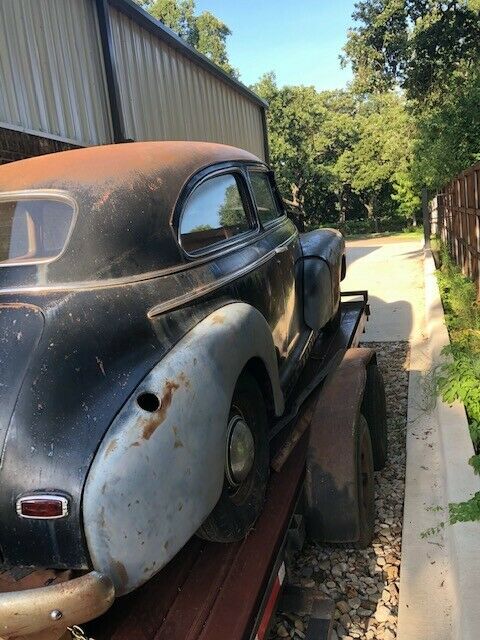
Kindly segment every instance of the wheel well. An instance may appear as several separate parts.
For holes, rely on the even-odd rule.
[[[254,357],[248,361],[243,370],[246,371],[253,376],[259,385],[266,404],[268,415],[270,426],[275,415],[273,391],[271,381],[266,367],[262,359],[258,357]]]

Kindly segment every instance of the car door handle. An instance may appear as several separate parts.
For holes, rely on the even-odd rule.
[[[275,248],[275,253],[278,254],[283,253],[288,251],[288,245],[281,245]]]

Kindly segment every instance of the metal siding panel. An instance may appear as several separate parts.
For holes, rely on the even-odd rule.
[[[104,143],[112,140],[111,124],[95,6],[92,0],[2,0],[0,8],[0,84],[2,88],[0,100],[0,122],[43,134],[55,136],[83,145]]]
[[[112,34],[117,64],[121,103],[124,113],[126,135],[136,140],[165,139],[215,141],[244,148],[264,158],[263,133],[260,107],[225,82],[211,74],[183,54],[152,34],[115,8],[109,7],[109,13],[112,25]]]

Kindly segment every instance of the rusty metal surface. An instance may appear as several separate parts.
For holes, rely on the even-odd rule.
[[[114,598],[114,590],[111,580],[107,577],[96,572],[90,572],[81,577],[55,582],[46,586],[36,586],[26,589],[0,593],[0,635],[7,640],[47,631],[52,634],[56,631],[61,635],[68,625],[85,623],[103,613],[112,605]],[[53,610],[58,610],[62,614],[57,620],[53,620],[50,614]]]
[[[260,162],[254,156],[243,150],[211,143],[179,142],[146,142],[81,149],[42,156],[0,166],[0,195],[1,199],[16,198],[19,193],[35,197],[35,190],[71,197],[78,209],[77,218],[70,238],[62,255],[45,267],[38,265],[2,268],[2,289],[24,286],[70,285],[88,287],[94,282],[121,284],[120,279],[145,278],[163,275],[162,269],[178,268],[186,262],[172,232],[171,219],[176,203],[186,183],[203,168],[213,165],[213,169],[235,161],[248,162]],[[255,241],[258,234],[253,233],[245,241]],[[210,274],[209,266],[205,264],[204,274]]]
[[[193,535],[217,503],[224,483],[224,454],[231,400],[238,379],[248,362],[255,358],[263,362],[272,388],[274,413],[280,416],[284,405],[271,329],[259,311],[244,303],[233,303],[218,309],[208,316],[183,338],[148,375],[118,414],[102,440],[86,480],[83,496],[83,521],[90,559],[96,569],[111,576],[119,595],[135,589],[159,571]],[[156,392],[161,403],[157,411],[149,413],[138,406],[136,397],[146,391]]]
[[[92,204],[98,206],[105,205],[115,190],[122,187],[132,189],[139,179],[144,179],[144,187],[153,192],[159,190],[172,192],[176,198],[180,188],[189,177],[203,167],[213,163],[240,160],[258,162],[258,158],[249,152],[227,145],[205,142],[201,143],[176,141],[170,142],[155,142],[131,143],[119,145],[109,145],[63,152],[28,159],[5,165],[0,168],[0,192],[47,187],[70,190],[74,193],[86,189],[94,191],[98,196],[98,200]]]
[[[249,637],[252,623],[279,549],[303,480],[308,434],[304,434],[283,465],[280,473],[272,473],[265,508],[252,534],[243,542],[230,545],[208,544],[194,537],[163,570],[138,590],[118,600],[107,614],[89,625],[89,633],[99,640],[205,640],[244,640]],[[341,326],[336,334],[318,344],[311,374],[318,370],[319,362],[329,354],[358,340],[359,314],[364,314],[364,306],[348,302],[344,307]],[[368,350],[357,351],[357,364],[363,366]],[[311,407],[306,406],[306,412],[310,415]]]
[[[291,342],[289,314],[302,308],[292,297],[285,301],[286,287],[292,293],[294,274],[288,265],[282,267],[274,257],[245,274],[244,267],[267,255],[292,236],[292,225],[284,216],[277,223],[255,236],[250,243],[212,256],[206,261],[188,263],[183,270],[126,282],[93,281],[95,285],[52,290],[46,284],[54,271],[51,263],[37,274],[43,286],[33,291],[19,286],[13,293],[2,280],[1,304],[35,304],[45,317],[45,326],[35,350],[20,354],[22,346],[36,337],[26,333],[27,324],[8,336],[9,346],[23,382],[18,393],[11,385],[3,389],[13,395],[3,403],[2,423],[8,434],[3,452],[0,503],[7,505],[15,504],[17,497],[45,487],[61,489],[70,500],[68,517],[56,520],[54,524],[18,518],[15,510],[6,507],[0,523],[0,542],[4,556],[10,563],[83,569],[91,566],[81,524],[81,497],[86,476],[102,438],[116,416],[128,400],[135,402],[134,390],[176,343],[207,316],[226,304],[239,300],[246,301],[265,318],[278,352],[282,371],[290,361],[296,362],[294,352],[287,350]],[[94,270],[106,256],[95,244],[99,236],[115,248],[114,235],[121,235],[120,224],[130,229],[123,236],[138,249],[135,264],[137,268],[146,248],[145,237],[150,238],[148,221],[140,201],[127,200],[128,193],[122,191],[112,203],[108,198],[94,211],[84,210],[86,236],[76,238],[76,251],[72,251],[70,277],[77,278],[80,270]],[[161,218],[165,233],[152,257],[158,262],[165,258],[167,242],[178,249],[167,217],[159,216],[149,193],[139,189],[129,196],[145,197],[154,217]],[[186,304],[181,296],[228,275],[228,282],[207,297]],[[163,430],[156,418],[141,426],[148,445],[153,444]],[[91,158],[94,152],[130,154],[129,145],[77,152],[83,157]],[[176,300],[177,307],[150,319],[148,312],[164,300]],[[12,269],[17,280],[30,274],[30,267],[3,268],[3,278]],[[292,254],[281,254],[291,262],[299,262],[299,241],[288,244]],[[146,175],[139,169],[149,162],[137,154],[137,167],[142,180]],[[156,391],[163,396],[168,376],[166,372]],[[141,227],[139,236],[132,239],[132,219]],[[97,168],[107,173],[113,169],[98,162]],[[94,219],[106,232],[98,235]],[[121,564],[116,564],[119,579],[123,574]],[[25,542],[32,538],[39,542],[35,546]],[[119,269],[111,260],[108,268]],[[32,160],[16,166],[31,166]],[[52,169],[62,170],[59,162]],[[122,556],[114,559],[122,564]]]
[[[95,6],[91,0],[8,0],[0,3],[0,48],[1,52],[0,71],[0,126],[10,127],[55,137],[81,145],[103,144],[112,141],[111,126]]]
[[[355,428],[360,410],[366,379],[365,361],[371,350],[353,348],[348,350],[341,364],[329,377],[325,383],[314,411],[311,424],[305,487],[308,509],[309,528],[312,537],[330,542],[352,542],[358,539],[359,531],[358,510],[356,506],[358,497],[357,454],[357,441]],[[324,513],[328,513],[328,518],[324,518]]]
[[[480,299],[480,163],[471,167],[452,180],[444,189],[444,193],[437,196],[437,229],[442,239],[448,247],[451,255],[464,274],[472,279],[476,285],[478,298]]]
[[[188,544],[162,572],[137,591],[118,600],[106,615],[89,625],[88,632],[98,640],[224,640],[243,640],[254,616],[262,588],[267,583],[302,483],[307,437],[303,437],[287,462],[281,474],[273,474],[269,484],[265,508],[253,531],[244,542],[227,545],[206,543],[194,538]]]

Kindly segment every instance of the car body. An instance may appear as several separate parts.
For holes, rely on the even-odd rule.
[[[336,231],[322,230],[300,235],[285,213],[272,173],[260,159],[240,149],[212,143],[149,142],[114,145],[64,152],[13,163],[0,167],[0,439],[3,450],[0,483],[0,545],[5,563],[14,566],[96,571],[112,580],[117,596],[132,590],[154,575],[192,536],[218,502],[224,481],[226,432],[235,384],[246,367],[262,389],[270,425],[283,413],[286,401],[317,335],[339,314],[339,285],[344,269],[344,241]],[[47,495],[62,501],[56,517],[28,517],[28,499]]]

